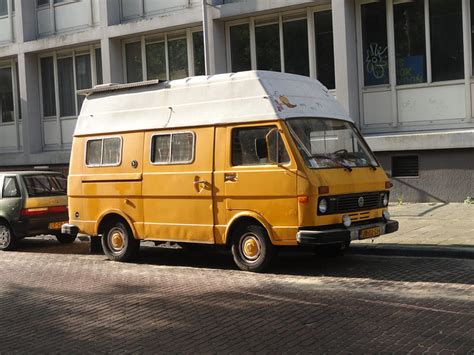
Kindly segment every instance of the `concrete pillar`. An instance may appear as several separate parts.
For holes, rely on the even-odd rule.
[[[23,151],[27,154],[37,153],[42,151],[43,146],[42,141],[41,108],[40,99],[39,84],[38,61],[36,54],[31,54],[20,53],[18,56],[18,71],[20,95],[20,101],[22,117]],[[38,83],[36,86],[31,83]]]
[[[122,54],[122,44],[120,39],[115,39],[103,38],[101,42],[102,70],[103,70],[103,83],[124,83],[124,79],[122,63],[123,63]]]
[[[36,1],[27,1],[15,0],[15,5],[16,13],[21,15],[15,17],[16,25],[16,42],[21,43],[38,39],[37,38],[36,17]]]
[[[334,35],[335,68],[336,84],[336,94],[338,99],[359,127],[361,122],[360,118],[359,99],[358,66],[356,34],[356,21],[355,0],[332,0],[333,27]]]
[[[209,41],[210,75],[223,73],[227,73],[226,49],[225,34],[225,26],[223,21],[215,21],[211,18],[208,20],[209,24]]]

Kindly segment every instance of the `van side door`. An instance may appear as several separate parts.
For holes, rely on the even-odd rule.
[[[247,124],[227,128],[227,143],[226,162],[223,173],[216,173],[216,188],[222,196],[217,197],[216,201],[224,201],[228,224],[234,217],[242,213],[248,213],[256,215],[270,225],[274,240],[279,240],[281,244],[292,239],[294,241],[298,223],[298,212],[296,182],[297,165],[291,154],[286,138],[279,130],[276,121],[262,124]],[[277,139],[277,157],[266,149],[270,147],[266,144],[270,135]],[[279,160],[276,163],[273,159]]]
[[[147,132],[145,136],[145,158],[143,176],[143,188],[145,231],[146,239],[168,241],[202,243],[213,244],[214,240],[213,228],[214,224],[213,209],[213,162],[214,140],[214,127],[201,127],[189,129],[176,129],[163,131]]]

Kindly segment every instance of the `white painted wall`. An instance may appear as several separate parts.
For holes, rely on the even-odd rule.
[[[4,124],[0,126],[0,149],[13,149],[17,148],[18,143],[17,138],[17,126],[14,124]]]
[[[4,17],[0,18],[0,42],[12,41],[11,34],[11,21],[9,17]]]

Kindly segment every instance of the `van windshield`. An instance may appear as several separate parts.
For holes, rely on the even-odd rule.
[[[373,154],[352,123],[340,120],[319,118],[294,118],[286,121],[292,137],[308,167],[313,168],[346,168],[351,169],[354,167],[377,167],[378,164]]]
[[[22,177],[26,187],[29,197],[42,197],[51,196],[66,195],[67,191],[67,182],[65,177],[58,175],[36,174],[38,175],[26,175]]]

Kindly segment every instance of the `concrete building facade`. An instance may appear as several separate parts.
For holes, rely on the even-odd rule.
[[[255,69],[289,72],[317,78],[330,89],[351,115],[393,180],[392,201],[462,201],[474,193],[474,86],[472,63],[474,0],[208,0],[207,12],[208,74]],[[82,101],[75,91],[103,83],[122,83],[153,79],[176,79],[205,73],[202,0],[0,0],[0,169],[46,168],[67,170],[73,131]]]

